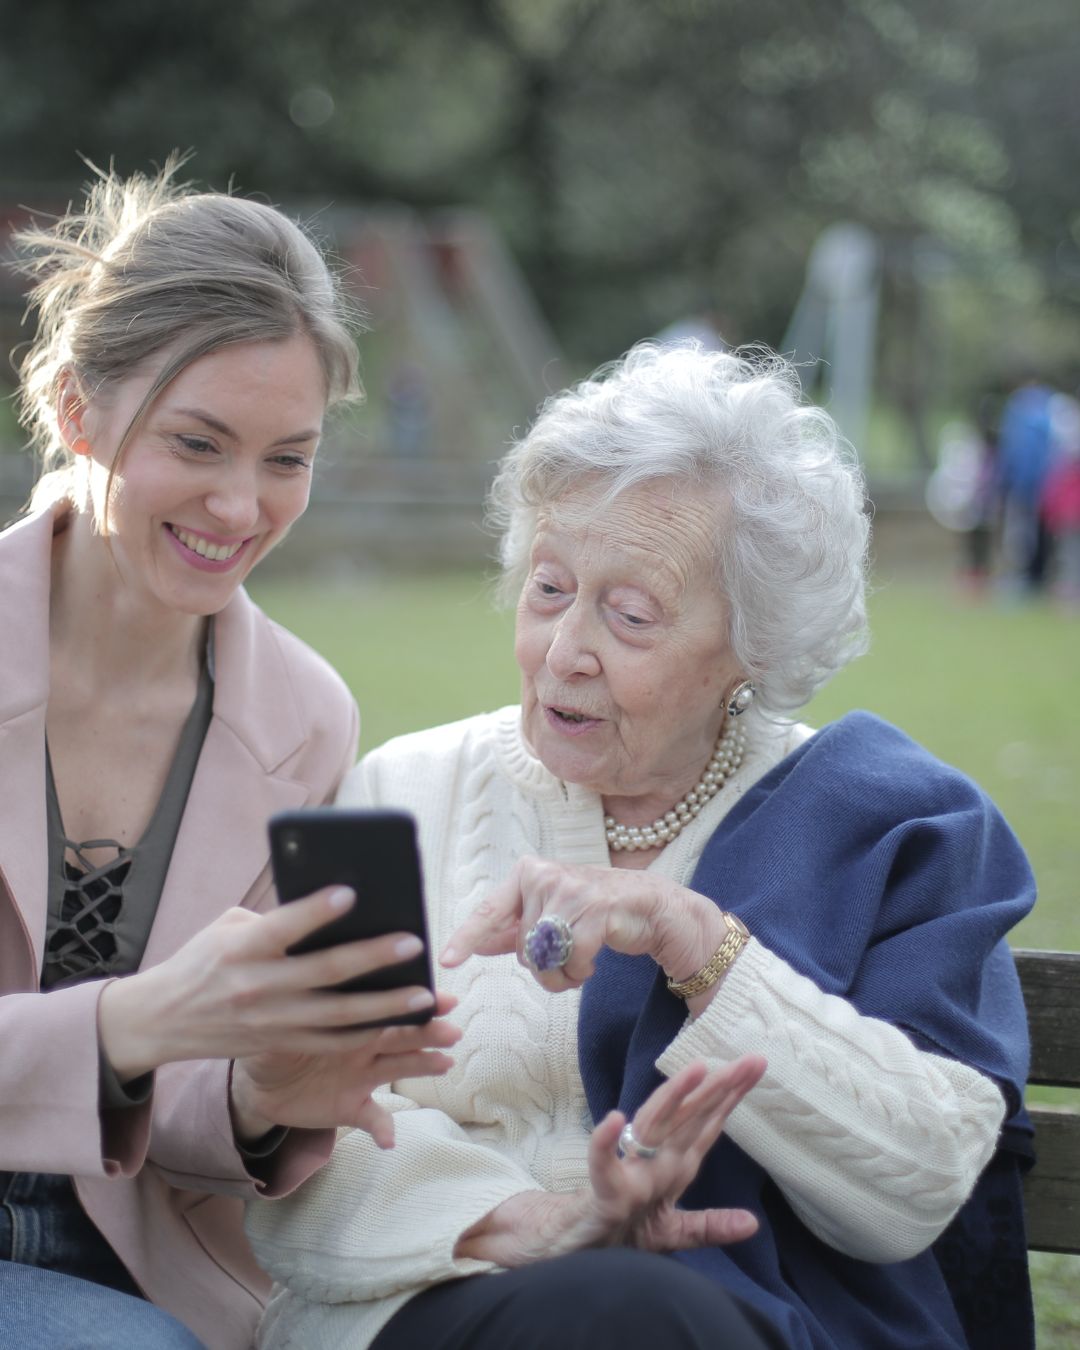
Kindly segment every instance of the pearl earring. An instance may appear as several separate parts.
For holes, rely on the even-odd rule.
[[[732,692],[727,703],[726,710],[731,717],[737,717],[744,713],[752,704],[756,695],[756,688],[750,680],[746,679],[740,682]]]

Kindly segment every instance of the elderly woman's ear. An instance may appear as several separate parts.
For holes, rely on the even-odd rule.
[[[743,679],[733,689],[727,699],[726,710],[730,716],[735,717],[740,716],[750,708],[756,695],[756,687],[750,679]]]

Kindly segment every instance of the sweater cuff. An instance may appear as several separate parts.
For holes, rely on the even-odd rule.
[[[391,1222],[399,1238],[394,1255],[359,1254],[358,1248],[368,1244],[349,1241],[350,1220],[342,1222],[329,1206],[314,1206],[309,1216],[310,1239],[297,1245],[295,1233],[282,1234],[277,1227],[281,1207],[290,1201],[248,1200],[245,1230],[260,1263],[275,1279],[308,1301],[329,1303],[379,1300],[448,1280],[501,1269],[494,1262],[453,1256],[461,1235],[514,1195],[539,1189],[533,1179],[504,1177],[466,1180],[462,1186],[447,1178],[402,1197]],[[415,1242],[400,1243],[401,1232],[415,1235]],[[360,1221],[372,1222],[370,1214]]]
[[[776,958],[756,940],[751,937],[728,972],[712,1000],[697,1018],[687,1020],[682,1029],[656,1062],[658,1069],[669,1079],[691,1062],[699,1059],[714,1063],[743,1053],[732,1034],[743,1019],[749,1005],[751,989],[765,976],[769,966]]]

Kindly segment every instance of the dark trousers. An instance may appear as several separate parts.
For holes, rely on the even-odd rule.
[[[671,1258],[623,1248],[583,1251],[499,1274],[475,1276],[434,1286],[418,1295],[397,1312],[372,1343],[371,1350],[542,1350],[728,1350],[787,1350],[778,1332],[753,1308]]]

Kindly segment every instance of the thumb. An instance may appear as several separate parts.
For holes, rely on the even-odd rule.
[[[366,1131],[380,1149],[387,1150],[393,1148],[395,1140],[393,1115],[382,1106],[369,1097],[355,1113],[354,1122],[357,1127]]]
[[[759,1228],[759,1222],[751,1212],[744,1209],[713,1208],[699,1211],[676,1211],[682,1222],[682,1231],[679,1235],[679,1246],[690,1247],[721,1246],[743,1241],[753,1236]]]

